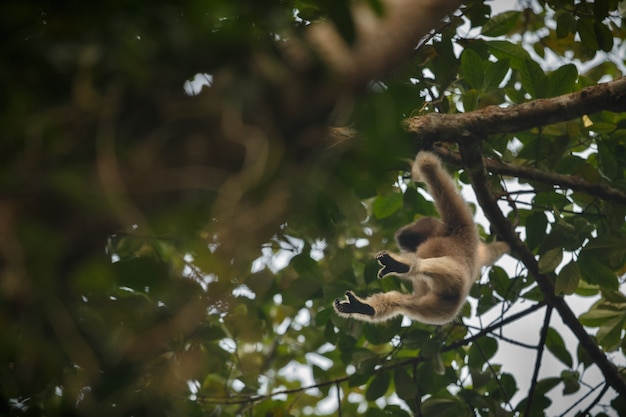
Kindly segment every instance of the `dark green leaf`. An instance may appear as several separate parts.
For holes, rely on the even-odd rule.
[[[388,405],[384,407],[385,416],[388,417],[411,417],[411,416],[408,412],[397,405]]]
[[[493,16],[483,25],[482,31],[482,35],[491,37],[495,37],[507,34],[510,31],[515,27],[518,22],[522,12],[516,11],[508,11],[503,13]]]
[[[486,70],[485,81],[486,83],[485,88],[489,90],[498,88],[500,84],[509,70],[509,64],[508,60],[499,60],[494,63],[487,61],[483,64],[486,64]]]
[[[373,211],[374,215],[377,219],[381,219],[389,217],[402,207],[403,201],[403,195],[400,193],[391,193],[385,195],[379,196],[374,200],[373,207]]]
[[[545,86],[546,85],[548,89],[544,97],[549,97],[561,95],[572,92],[574,89],[575,83],[578,76],[577,67],[573,64],[567,64],[560,67],[556,70],[547,75]]]
[[[622,310],[619,316],[608,319],[601,324],[596,335],[599,344],[603,347],[604,351],[609,352],[617,350],[622,339],[622,332],[626,319],[626,310]]]
[[[581,16],[578,21],[577,29],[580,36],[581,40],[583,46],[590,51],[597,51],[599,48],[598,40],[597,40],[594,22],[591,17]]]
[[[396,367],[394,373],[394,382],[397,395],[404,400],[408,402],[414,399],[418,392],[418,388],[416,382],[409,375],[405,367]]]
[[[594,363],[594,361],[589,354],[587,350],[582,345],[578,344],[577,349],[577,354],[578,362],[583,365],[585,369],[587,368]]]
[[[374,377],[370,383],[366,391],[365,398],[369,401],[374,401],[379,398],[383,396],[386,392],[389,386],[390,381],[389,372],[377,372]]]
[[[556,278],[555,287],[555,294],[560,295],[564,294],[569,295],[574,293],[578,287],[578,284],[581,278],[581,274],[579,270],[578,265],[575,261],[571,261],[564,266],[558,274]]]
[[[450,397],[441,398],[443,397],[429,397],[422,405],[421,411],[423,417],[458,417],[467,415],[470,411],[465,403],[456,398]]]
[[[559,39],[562,39],[568,36],[569,34],[574,32],[576,28],[576,21],[573,14],[571,12],[563,11],[558,16],[556,21],[557,23],[556,34]]]
[[[574,393],[578,391],[580,387],[579,380],[580,376],[579,372],[566,370],[561,372],[561,376],[564,382],[563,395],[568,395]]]
[[[363,331],[366,338],[370,343],[377,344],[382,344],[387,343],[400,332],[402,320],[402,317],[398,317],[377,326],[373,325],[365,326],[364,327]]]
[[[565,345],[564,341],[559,333],[551,327],[547,330],[546,346],[550,352],[554,354],[554,356],[566,365],[571,368],[573,365],[573,361],[571,356]]]
[[[547,222],[547,218],[544,212],[533,212],[526,218],[526,224],[527,244],[530,250],[538,247],[541,242],[545,239],[546,233]]]
[[[497,266],[492,266],[489,272],[489,281],[494,290],[505,299],[514,299],[518,294],[515,281],[510,278],[509,277],[505,270]]]
[[[493,338],[487,337],[482,337],[474,342],[471,346],[469,350],[468,359],[468,365],[473,368],[482,369],[482,367],[488,360],[494,356],[498,349],[498,345],[497,341]]]
[[[539,271],[540,273],[544,274],[553,272],[556,268],[561,262],[563,258],[563,253],[561,248],[554,248],[541,255],[538,263]]]
[[[520,75],[522,86],[532,98],[540,98],[545,97],[546,76],[538,63],[530,59],[526,59],[520,69]]]
[[[540,394],[545,394],[556,386],[561,382],[561,379],[557,377],[548,377],[550,378],[545,378],[538,381],[536,388],[536,392]]]
[[[485,81],[484,83],[485,72],[483,66],[483,60],[473,49],[466,49],[461,56],[461,68],[463,77],[469,86],[480,91],[484,88]]]
[[[597,284],[604,288],[614,290],[618,288],[618,280],[616,274],[609,268],[605,264],[596,254],[591,251],[583,250],[579,256],[577,261],[582,278],[590,284]]]
[[[493,41],[488,41],[487,44],[491,53],[500,60],[510,60],[512,68],[519,69],[524,65],[526,60],[530,60],[530,56],[522,46],[512,43],[509,41],[505,41],[495,40]]]
[[[612,50],[614,42],[613,35],[610,29],[606,25],[601,22],[597,21],[594,25],[595,33],[597,41],[599,45],[599,48],[605,52],[609,52]]]

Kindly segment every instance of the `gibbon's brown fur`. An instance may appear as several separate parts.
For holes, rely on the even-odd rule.
[[[471,286],[479,276],[481,267],[490,265],[510,249],[506,242],[481,243],[470,209],[457,190],[449,174],[444,170],[438,157],[431,152],[420,152],[412,165],[412,180],[425,182],[441,218],[425,217],[396,231],[395,238],[403,252],[399,254],[382,252],[375,256],[381,266],[377,278],[393,275],[413,282],[413,295],[394,291],[375,294],[365,298],[358,297],[351,291],[345,291],[346,299],[335,299],[334,307],[338,315],[373,322],[385,321],[401,314],[418,321],[429,324],[444,324],[453,320],[464,303]]]

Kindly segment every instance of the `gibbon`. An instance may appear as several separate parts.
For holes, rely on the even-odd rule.
[[[412,166],[412,180],[425,182],[441,218],[425,217],[398,230],[394,237],[403,253],[397,254],[384,251],[377,254],[376,259],[381,266],[377,278],[393,275],[413,282],[413,295],[394,291],[375,294],[365,298],[358,297],[351,291],[345,291],[345,299],[335,299],[334,308],[340,316],[373,322],[385,321],[401,314],[423,323],[441,325],[454,320],[465,301],[471,286],[479,276],[481,267],[490,265],[510,249],[506,242],[485,243],[481,242],[469,207],[457,190],[449,174],[444,170],[438,157],[431,152],[419,152]]]

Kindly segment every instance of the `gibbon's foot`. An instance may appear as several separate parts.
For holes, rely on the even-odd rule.
[[[381,252],[376,255],[376,259],[382,267],[377,274],[378,278],[382,278],[387,275],[391,273],[398,273],[400,274],[408,272],[410,270],[410,266],[406,264],[400,262],[396,260],[392,257],[386,252]]]
[[[364,303],[357,299],[355,295],[350,291],[346,291],[345,293],[347,301],[339,299],[340,298],[335,299],[335,307],[339,312],[348,314],[355,313],[368,315],[372,316],[375,314],[375,310],[369,305]]]

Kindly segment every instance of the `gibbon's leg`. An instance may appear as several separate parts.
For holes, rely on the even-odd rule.
[[[428,239],[435,236],[442,236],[445,232],[445,224],[435,217],[423,217],[413,223],[405,226],[398,230],[395,235],[395,240],[400,248],[408,252],[415,252],[418,246],[420,245]]]
[[[500,241],[496,241],[488,244],[482,242],[479,244],[477,256],[477,263],[478,267],[486,266],[491,265],[501,257],[501,256],[510,251],[509,245],[505,242]]]
[[[346,299],[342,300],[336,298],[334,306],[340,316],[353,318],[365,321],[376,322],[387,320],[399,315],[405,315],[412,319],[429,324],[443,324],[453,320],[458,312],[458,303],[453,303],[431,292],[421,297],[411,294],[406,294],[395,291],[374,294],[364,299],[359,298],[350,291],[346,291]]]

